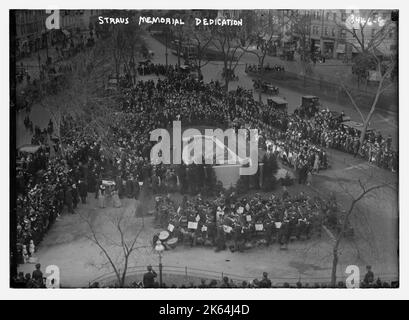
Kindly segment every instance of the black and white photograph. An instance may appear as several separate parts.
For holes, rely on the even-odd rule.
[[[400,114],[399,83],[403,74],[399,74],[399,22],[404,18],[399,8],[370,9],[368,4],[352,9],[338,2],[338,8],[281,9],[77,9],[9,9],[9,141],[10,153],[8,226],[9,230],[8,260],[10,289],[79,289],[136,289],[179,289],[269,289],[273,292],[280,289],[318,289],[399,290],[401,277],[407,270],[400,268],[400,199],[400,172],[399,125]]]

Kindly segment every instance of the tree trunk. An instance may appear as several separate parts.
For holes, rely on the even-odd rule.
[[[180,67],[181,63],[180,59],[181,53],[181,42],[179,39],[178,47],[177,52],[178,50],[177,54],[178,52],[178,67]]]
[[[338,257],[338,253],[339,241],[337,241],[337,243],[334,248],[333,251],[333,260],[332,264],[331,281],[331,287],[334,288],[336,287],[337,275],[337,267],[339,258]]]
[[[61,114],[60,116],[57,120],[55,117],[53,117],[56,125],[56,128],[55,129],[59,143],[60,152],[63,157],[65,157],[65,148],[64,148],[61,136]]]
[[[120,287],[123,288],[125,287],[125,282],[127,271],[128,265],[128,261],[129,255],[127,254],[126,253],[124,268],[121,279],[120,283]]]
[[[364,121],[363,126],[363,128],[361,132],[360,139],[360,147],[362,146],[365,140],[365,138],[368,126],[369,126],[369,118],[368,118]]]
[[[229,84],[230,80],[228,76],[228,65],[226,60],[224,63],[224,70],[225,68],[224,72],[225,86],[225,91],[228,92]]]
[[[202,72],[201,71],[201,60],[200,57],[197,65],[197,70],[199,80],[201,77]]]
[[[259,79],[259,83],[261,83],[262,79],[262,72],[263,68],[261,66],[258,78]],[[258,99],[260,104],[262,101],[262,90],[259,90]]]
[[[264,71],[264,65],[265,53],[264,55],[261,59],[259,63],[260,67],[259,78],[260,83],[261,83],[262,77],[262,75]],[[259,94],[259,101],[261,104],[262,100],[262,93],[260,89]]]

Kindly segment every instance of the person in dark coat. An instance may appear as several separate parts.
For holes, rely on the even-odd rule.
[[[68,187],[65,192],[65,203],[67,206],[69,212],[73,214],[75,213],[73,207],[73,200],[72,191],[71,187]]]
[[[132,198],[133,190],[133,180],[132,176],[129,176],[126,182],[125,189],[125,193],[127,198]]]
[[[372,284],[373,284],[374,280],[374,274],[371,269],[372,269],[371,266],[368,265],[366,268],[367,269],[367,273],[365,274],[364,283],[364,284],[368,286]]]
[[[87,191],[87,186],[84,180],[79,180],[78,187],[79,193],[80,199],[81,197],[81,202],[82,204],[86,204]]]
[[[137,199],[139,198],[140,188],[138,180],[135,178],[134,180],[133,178],[132,184],[133,194],[133,198]]]
[[[218,252],[226,249],[226,241],[224,232],[222,228],[221,227],[217,229],[216,243],[216,247],[215,252]]]
[[[147,271],[144,275],[143,278],[143,282],[144,288],[153,288],[155,284],[155,278],[157,277],[157,273],[153,270],[151,265],[148,265],[147,267]]]
[[[43,274],[41,270],[41,266],[40,264],[36,264],[35,269],[32,274],[32,279],[38,286],[39,287],[43,287]]]
[[[76,209],[79,202],[79,197],[77,188],[76,184],[73,184],[72,187],[71,191],[72,193],[73,209]]]
[[[271,288],[272,284],[271,280],[268,278],[268,274],[267,272],[263,272],[263,277],[262,279],[259,283],[259,287],[262,288]]]

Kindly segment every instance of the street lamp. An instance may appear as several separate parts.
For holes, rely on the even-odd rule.
[[[165,248],[160,240],[159,239],[156,243],[155,250],[158,253],[159,257],[159,284],[161,288],[162,286],[162,253],[165,249]]]

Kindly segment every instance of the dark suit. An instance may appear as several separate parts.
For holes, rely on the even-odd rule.
[[[32,279],[36,281],[37,284],[39,284],[39,286],[43,286],[43,272],[42,274],[41,270],[34,270],[32,274]]]
[[[143,284],[145,288],[153,288],[155,283],[155,279],[157,276],[156,272],[152,270],[153,271],[148,271],[148,272],[144,274],[143,279]]]
[[[79,193],[81,200],[81,201],[84,205],[86,203],[87,191],[87,184],[86,186],[85,182],[81,181],[78,185]]]

